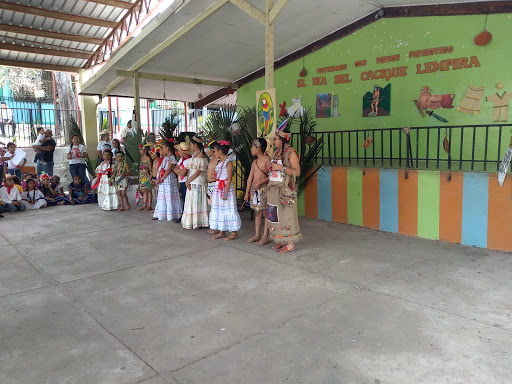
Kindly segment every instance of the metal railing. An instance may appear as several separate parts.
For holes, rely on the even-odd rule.
[[[488,125],[463,125],[420,127],[410,127],[409,134],[405,134],[403,128],[391,128],[337,131],[324,131],[316,132],[312,135],[318,140],[323,140],[323,147],[317,158],[318,163],[334,166],[358,166],[371,167],[429,169],[467,171],[498,172],[503,156],[510,143],[510,137],[512,133],[512,124],[490,124]],[[298,133],[292,133],[294,147],[298,148],[300,144],[300,137]],[[366,150],[362,145],[370,136],[372,141]],[[449,144],[448,153],[444,147],[445,137]]]
[[[28,147],[32,145],[36,137],[36,129],[41,127],[53,130],[53,137],[58,146],[64,146],[66,139],[64,133],[63,121],[68,122],[69,117],[73,116],[78,123],[81,123],[80,110],[64,110],[51,108],[51,109],[40,108],[36,106],[36,108],[14,108],[8,107],[9,113],[0,110],[0,115],[4,120],[12,113],[13,120],[11,124],[0,122],[0,134],[7,140],[15,140],[19,147]]]

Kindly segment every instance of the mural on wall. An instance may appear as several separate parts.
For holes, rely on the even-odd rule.
[[[287,115],[286,102],[287,101],[283,101],[283,103],[281,104],[279,104],[280,109],[281,107],[279,117],[285,117]]]
[[[512,156],[512,136],[510,140],[510,145],[506,152],[499,169],[498,177],[498,181],[501,188],[502,187],[505,180],[507,172],[511,162]]]
[[[340,117],[339,110],[338,112],[339,103],[339,99],[337,95],[333,95],[332,97],[332,101],[333,105],[332,108],[331,117]]]
[[[256,92],[256,98],[258,107],[257,116],[258,136],[269,136],[273,137],[275,130],[276,123],[275,116],[275,89],[265,90]]]
[[[432,95],[431,90],[428,86],[424,86],[422,90],[418,100],[420,105],[423,110],[430,109],[435,109],[444,108],[449,109],[453,108],[453,101],[455,97],[454,93],[441,95],[436,94]]]
[[[476,87],[472,85],[468,85],[465,96],[461,103],[457,109],[458,111],[463,112],[469,114],[480,114],[481,99],[483,96],[485,91],[485,87]]]
[[[322,94],[317,94],[316,97],[316,117],[319,118],[330,118],[331,116],[331,112],[332,94],[330,93],[326,93]]]
[[[363,117],[390,116],[391,94],[391,84],[389,84],[382,88],[377,85],[375,85],[372,92],[367,92],[363,97]]]
[[[504,122],[508,121],[509,102],[512,98],[512,93],[506,91],[500,96],[498,92],[490,95],[486,97],[486,101],[493,103],[493,121],[496,122],[500,121]],[[498,83],[495,87],[499,90],[503,89],[504,85],[503,83]]]
[[[300,117],[304,115],[305,109],[301,104],[302,100],[302,96],[301,96],[297,98],[292,98],[292,101],[293,105],[287,109],[287,112],[289,116],[294,117]]]

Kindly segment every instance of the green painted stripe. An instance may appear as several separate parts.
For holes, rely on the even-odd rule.
[[[363,225],[362,196],[362,168],[347,168],[347,197],[348,219],[348,223],[361,226]]]
[[[438,240],[439,238],[439,216],[440,194],[440,173],[431,171],[418,171],[418,231],[417,235],[420,237]]]
[[[297,203],[298,215],[302,217],[306,216],[305,215],[305,204],[304,200],[305,196],[305,192],[303,190],[302,193],[299,194],[297,198]]]

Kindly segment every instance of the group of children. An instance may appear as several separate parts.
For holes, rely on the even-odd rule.
[[[137,197],[143,204],[138,210],[152,211],[153,192],[156,194],[156,203],[152,220],[167,220],[182,224],[184,229],[197,229],[208,228],[214,239],[237,240],[241,223],[235,191],[232,182],[234,154],[230,147],[230,142],[223,140],[218,142],[212,141],[205,147],[203,139],[196,135],[180,143],[175,143],[174,139],[162,140],[158,143],[141,143],[140,148],[141,159]],[[260,227],[264,223],[267,208],[265,195],[271,158],[266,154],[267,141],[261,138],[254,141],[250,152],[257,158],[253,163],[248,182],[245,201],[250,201],[251,208],[256,211],[256,234],[248,241],[263,245],[268,243],[268,226],[264,225],[263,235]],[[102,171],[113,166],[104,160]],[[102,191],[98,190],[99,202],[107,198],[102,195]]]
[[[94,195],[92,194],[88,183],[84,183],[79,175],[75,175],[72,182],[68,184],[68,196],[66,197],[62,186],[60,183],[60,177],[56,175],[50,177],[44,173],[37,179],[30,173],[25,175],[25,181],[21,182],[17,175],[6,174],[5,181],[0,189],[0,213],[7,212],[12,212],[38,209],[51,206],[69,204],[87,204],[95,201]]]

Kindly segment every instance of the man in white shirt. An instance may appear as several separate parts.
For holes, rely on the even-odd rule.
[[[14,184],[13,175],[6,175],[4,185],[0,190],[0,198],[2,202],[2,207],[5,212],[25,211],[26,207],[22,202],[21,195],[18,189]]]
[[[122,130],[121,135],[121,139],[124,140],[128,135],[128,134],[133,132],[132,129],[132,120],[129,120],[125,128]]]
[[[14,138],[16,125],[13,119],[14,119],[13,111],[11,109],[7,108],[7,104],[5,102],[1,102],[0,105],[0,128],[2,132],[2,136],[6,138],[5,133],[4,125],[9,123],[12,127],[12,135]]]

